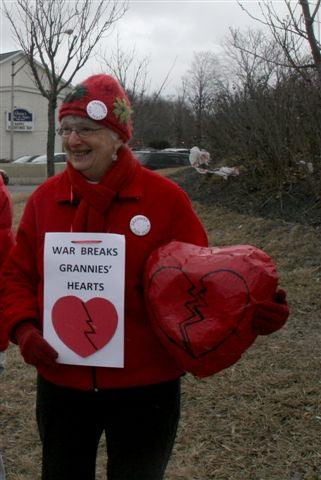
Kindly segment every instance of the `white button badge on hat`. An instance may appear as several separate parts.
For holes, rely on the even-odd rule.
[[[150,220],[145,216],[143,215],[136,215],[131,219],[130,224],[130,228],[133,233],[138,236],[143,236],[149,233],[151,226]]]
[[[88,103],[86,109],[88,116],[94,120],[100,120],[104,119],[107,115],[108,110],[107,107],[102,101],[98,100],[93,100]]]

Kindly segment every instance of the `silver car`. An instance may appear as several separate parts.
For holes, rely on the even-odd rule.
[[[60,152],[54,154],[54,163],[65,163],[66,161],[66,153],[62,152]],[[32,164],[46,164],[47,162],[47,155],[40,155],[30,162]]]

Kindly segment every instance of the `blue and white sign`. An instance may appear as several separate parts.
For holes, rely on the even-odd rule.
[[[20,108],[16,108],[13,112],[13,127],[14,131],[25,131],[23,132],[33,131],[34,127],[33,117],[33,113],[25,109]],[[6,112],[7,121],[6,124],[7,127],[6,130],[9,131],[11,130],[11,112]]]

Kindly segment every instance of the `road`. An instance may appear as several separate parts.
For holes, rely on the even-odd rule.
[[[39,185],[10,185],[10,183],[7,187],[10,193],[31,192]]]

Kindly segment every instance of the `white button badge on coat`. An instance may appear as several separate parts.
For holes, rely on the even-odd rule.
[[[98,100],[93,100],[88,103],[86,109],[88,116],[94,120],[100,120],[104,119],[107,115],[108,110],[107,107],[102,101]]]
[[[150,221],[146,216],[142,215],[136,215],[131,219],[130,224],[130,228],[133,233],[138,236],[143,236],[147,234],[150,230],[151,229],[151,225]]]

